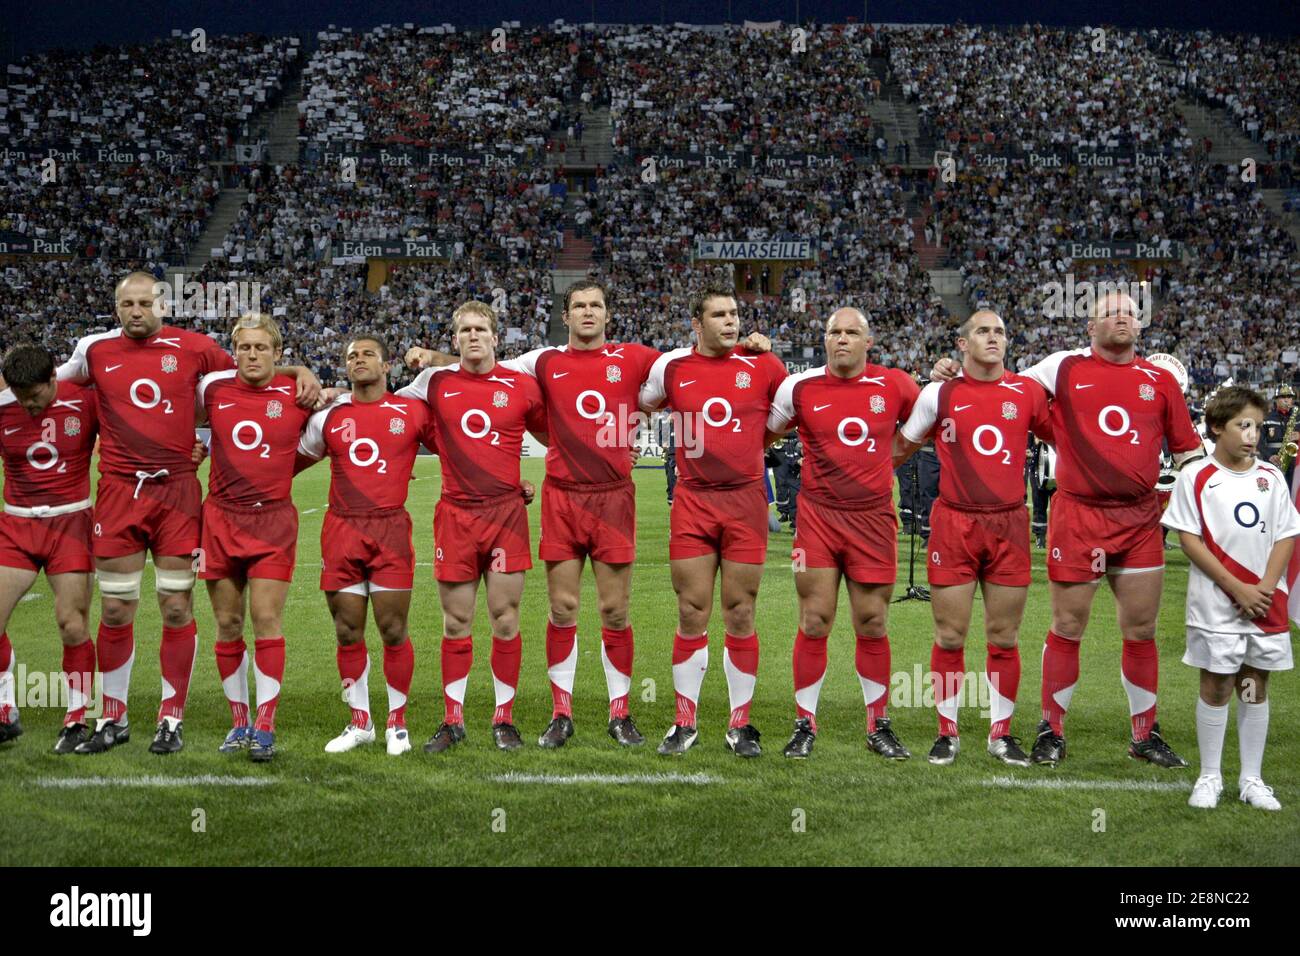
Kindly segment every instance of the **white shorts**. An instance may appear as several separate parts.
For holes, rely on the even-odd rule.
[[[1266,634],[1222,633],[1189,626],[1187,630],[1187,649],[1182,659],[1185,664],[1218,674],[1236,674],[1244,664],[1262,671],[1282,671],[1294,668],[1290,633]]]

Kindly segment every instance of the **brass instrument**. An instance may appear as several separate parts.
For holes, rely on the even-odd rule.
[[[1283,444],[1279,457],[1279,467],[1284,474],[1295,460],[1300,447],[1297,443],[1297,426],[1300,421],[1300,404],[1295,404],[1284,427],[1283,436]]]

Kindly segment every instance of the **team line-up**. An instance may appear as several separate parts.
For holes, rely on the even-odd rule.
[[[270,761],[285,658],[283,612],[295,564],[299,518],[290,493],[295,473],[326,457],[332,469],[319,580],[334,619],[349,725],[324,748],[334,754],[375,742],[364,635],[368,605],[382,639],[389,755],[411,750],[405,714],[415,662],[407,624],[414,573],[413,527],[404,503],[420,445],[439,455],[443,489],[434,513],[435,573],[443,615],[441,666],[445,714],[424,751],[445,752],[466,740],[463,700],[473,657],[472,621],[482,581],[492,630],[493,742],[504,750],[523,746],[511,712],[520,673],[519,607],[531,555],[527,511],[536,490],[519,476],[524,430],[547,447],[538,556],[545,562],[550,608],[545,645],[554,710],[539,745],[560,748],[571,735],[581,573],[590,560],[598,595],[611,738],[624,747],[645,742],[629,711],[634,640],[627,612],[635,552],[634,419],[665,407],[688,440],[671,513],[670,566],[679,607],[672,662],[676,715],[657,752],[680,756],[695,743],[715,584],[720,579],[729,718],[725,744],[740,757],[760,756],[759,733],[749,720],[759,654],[754,609],[768,549],[763,448],[797,427],[805,452],[793,556],[800,615],[793,662],[796,719],[785,756],[808,758],[818,734],[816,712],[842,578],[846,586],[871,751],[891,760],[909,758],[885,710],[891,669],[887,614],[898,565],[893,469],[932,440],[942,468],[926,555],[936,633],[930,661],[940,728],[928,760],[950,765],[959,753],[958,707],[966,675],[964,648],[977,585],[983,593],[990,701],[987,753],[1008,765],[1057,764],[1067,755],[1063,724],[1079,674],[1079,647],[1099,581],[1108,580],[1118,608],[1122,680],[1131,713],[1130,756],[1167,768],[1187,767],[1158,731],[1156,627],[1163,576],[1163,526],[1178,530],[1190,561],[1185,662],[1202,671],[1196,721],[1202,768],[1191,803],[1213,807],[1222,788],[1219,760],[1233,688],[1237,686],[1242,800],[1277,809],[1260,771],[1268,718],[1267,674],[1292,667],[1283,575],[1300,522],[1280,471],[1253,457],[1267,403],[1249,388],[1221,388],[1206,408],[1212,453],[1194,427],[1174,373],[1137,355],[1138,312],[1127,294],[1103,296],[1087,324],[1089,347],[1056,353],[1020,374],[1005,369],[1006,326],[993,311],[976,312],[955,331],[961,362],[940,359],[923,390],[905,372],[867,363],[873,341],[867,317],[854,307],[836,310],[826,323],[826,365],[790,376],[761,334],[740,342],[740,310],[731,289],[709,287],[690,298],[694,346],[668,352],[604,340],[610,303],[600,282],[579,281],[564,296],[569,343],[497,362],[497,317],[486,303],[466,301],[451,316],[458,357],[414,348],[403,358],[421,373],[397,393],[387,391],[390,356],[381,333],[355,332],[343,355],[351,391],[324,389],[307,368],[280,366],[282,334],[269,315],[244,314],[231,330],[233,357],[207,336],[165,325],[153,275],[135,272],[113,289],[120,328],[82,338],[64,365],[37,345],[17,344],[4,355],[0,418],[6,512],[0,517],[0,628],[43,567],[54,595],[69,707],[54,752],[97,754],[129,740],[127,698],[145,553],[152,552],[161,618],[161,699],[151,753],[177,753],[197,641],[191,594],[196,578],[205,580],[215,617],[217,666],[233,723],[219,750]],[[1021,671],[1017,637],[1030,583],[1030,535],[1023,494],[1029,434],[1056,447],[1058,487],[1046,540],[1052,622],[1043,648],[1042,715],[1030,754],[1010,731]],[[0,634],[0,742],[22,734],[14,691],[14,649]],[[1164,516],[1155,491],[1164,447],[1180,472]],[[195,424],[211,427],[209,494],[201,498]],[[87,725],[88,690],[95,672],[102,676],[102,715]],[[97,641],[88,635],[93,570],[102,597]],[[98,435],[101,476],[92,506],[88,469]],[[245,619],[251,617],[256,711],[250,696]]]

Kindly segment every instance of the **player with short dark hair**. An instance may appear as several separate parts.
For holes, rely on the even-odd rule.
[[[45,348],[25,343],[10,348],[3,357],[3,375],[9,386],[0,392],[0,456],[4,464],[4,512],[0,514],[0,742],[14,739],[22,733],[15,693],[15,655],[6,629],[12,612],[43,568],[54,597],[54,615],[63,647],[62,676],[67,696],[67,712],[53,752],[69,754],[89,737],[86,714],[95,670],[95,649],[88,630],[92,589],[90,461],[99,426],[94,390],[71,383],[56,381],[54,358]]]
[[[320,585],[327,598],[338,641],[337,665],[352,718],[341,734],[324,745],[327,753],[341,753],[375,740],[369,701],[369,657],[364,638],[367,602],[371,609],[383,643],[383,666],[389,706],[385,732],[387,753],[396,756],[411,750],[405,715],[415,662],[407,628],[415,563],[411,519],[405,507],[411,474],[421,442],[434,449],[427,404],[395,395],[387,390],[388,348],[377,334],[360,330],[344,349],[346,371],[353,390],[310,418],[298,451],[308,462],[329,456],[331,473],[329,501],[321,531],[322,567]]]
[[[667,404],[673,411],[679,474],[672,511],[669,553],[673,585],[678,597],[678,628],[674,638],[673,669],[676,718],[657,751],[662,755],[683,755],[697,740],[697,706],[708,658],[708,628],[716,579],[720,572],[725,629],[724,658],[731,712],[725,743],[740,757],[760,756],[759,732],[750,721],[750,709],[757,672],[758,644],[753,613],[767,552],[768,506],[764,483],[765,424],[777,389],[786,376],[785,365],[771,353],[756,354],[737,348],[740,326],[738,304],[731,289],[713,287],[691,297],[691,322],[696,345],[666,353],[654,363],[639,398],[647,413]]]
[[[909,456],[932,437],[941,463],[939,496],[934,506],[926,562],[935,632],[929,664],[939,718],[939,734],[927,758],[935,765],[951,764],[959,752],[958,710],[965,684],[965,647],[977,584],[983,597],[987,653],[984,675],[991,702],[987,752],[1004,763],[1027,767],[1030,762],[1010,728],[1021,672],[1018,635],[1031,580],[1030,535],[1024,500],[1024,472],[1029,433],[1049,442],[1052,437],[1046,391],[1037,382],[1004,368],[1008,336],[1002,318],[992,311],[979,310],[960,326],[955,343],[963,356],[962,374],[946,383],[928,383],[895,440],[895,457]]]

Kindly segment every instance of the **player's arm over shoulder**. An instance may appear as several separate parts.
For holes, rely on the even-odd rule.
[[[793,394],[797,376],[788,376],[780,383],[770,404],[766,427],[765,444],[771,445],[797,427],[797,411],[794,405]]]

